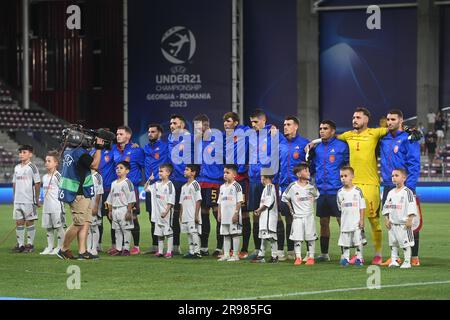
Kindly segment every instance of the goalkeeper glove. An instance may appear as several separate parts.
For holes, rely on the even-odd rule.
[[[415,127],[411,128],[407,126],[404,126],[404,131],[409,134],[408,139],[409,140],[416,142],[414,141],[419,141],[423,136],[423,134],[418,130]]]

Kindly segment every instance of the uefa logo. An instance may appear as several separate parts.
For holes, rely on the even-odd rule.
[[[185,27],[181,26],[175,26],[166,31],[163,36],[161,40],[161,50],[163,55],[170,63],[175,64],[182,64],[188,62],[193,56],[195,52],[196,48],[196,42],[195,38],[193,34],[190,30]]]

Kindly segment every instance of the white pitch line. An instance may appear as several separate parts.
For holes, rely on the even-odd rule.
[[[320,294],[326,293],[345,292],[355,291],[362,290],[370,290],[367,286],[365,287],[347,288],[324,290],[317,291],[299,292],[282,294],[262,296],[233,299],[236,300],[252,300],[263,299],[280,298],[294,296],[302,296]],[[380,289],[400,287],[420,286],[435,285],[446,284],[450,284],[450,280],[445,281],[428,282],[408,283],[402,284],[388,285],[380,286]],[[375,290],[377,289],[372,289]]]

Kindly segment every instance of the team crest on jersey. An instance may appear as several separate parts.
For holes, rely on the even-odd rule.
[[[394,153],[397,153],[399,149],[399,147],[397,144],[394,148]]]
[[[357,196],[355,193],[353,196],[353,200],[356,201],[357,201]]]
[[[330,155],[329,158],[329,160],[332,164],[335,160],[335,155]]]
[[[400,201],[402,204],[404,200],[404,196],[402,196]]]
[[[262,151],[266,151],[267,147],[266,143],[262,144],[262,148],[261,146],[262,150]]]
[[[210,155],[212,152],[212,147],[208,147],[207,150],[207,151]]]
[[[72,165],[72,164],[74,160],[71,155],[67,154],[64,156],[63,165],[69,167]]]
[[[299,157],[299,152],[294,152],[293,157],[294,159],[298,159]]]
[[[184,145],[183,144],[179,144],[179,149],[181,152],[184,148]]]
[[[155,153],[155,157],[154,155],[155,159],[159,159],[160,155],[159,157],[159,153]]]
[[[125,160],[125,161],[129,162],[130,161],[130,157],[128,155]]]

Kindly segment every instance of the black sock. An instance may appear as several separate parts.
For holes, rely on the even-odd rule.
[[[291,232],[292,224],[291,222],[286,222],[286,233],[287,245],[288,251],[294,251],[294,242],[291,240],[289,238]]]
[[[251,227],[250,218],[248,217],[246,217],[242,219],[242,226],[243,242],[241,252],[248,252],[248,249],[251,232]]]
[[[102,242],[103,230],[103,219],[100,219],[100,223],[101,222],[99,226],[98,225],[99,231],[99,244],[103,243]]]
[[[113,246],[115,246],[116,242],[115,231],[116,230],[112,229],[112,220],[108,218],[110,217],[108,215],[107,217],[111,225],[111,230],[110,228],[111,236],[111,241]]]
[[[324,254],[328,254],[329,246],[329,237],[325,237],[321,236],[320,239],[321,253]]]
[[[154,246],[158,246],[158,236],[155,236],[154,233],[155,227],[155,223],[153,222],[151,222],[151,231],[152,245]]]
[[[134,227],[131,232],[132,234],[134,245],[135,246],[139,247],[140,237],[140,227],[139,222],[137,217],[133,222],[134,222]]]
[[[284,250],[285,238],[285,231],[284,224],[282,220],[278,220],[277,225],[277,244],[279,252]]]
[[[259,237],[259,221],[254,221],[253,224],[253,237],[255,248],[255,250],[260,250],[261,246],[261,240]]]
[[[179,214],[179,210],[174,210],[173,223],[173,245],[175,246],[179,246],[180,244],[180,229]]]
[[[208,242],[210,231],[210,216],[208,211],[208,214],[202,214],[202,234],[200,235],[201,243],[201,248],[208,248]]]
[[[418,257],[419,247],[419,232],[417,233],[412,234],[414,235],[414,240],[415,244],[412,248],[412,257]]]

